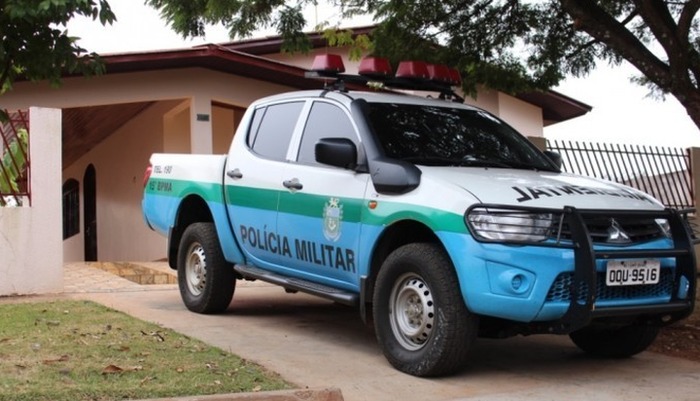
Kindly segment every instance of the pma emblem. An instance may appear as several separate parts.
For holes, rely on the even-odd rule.
[[[334,242],[338,240],[341,234],[341,225],[343,214],[343,208],[338,198],[330,198],[324,207],[323,216],[323,230],[325,238]]]

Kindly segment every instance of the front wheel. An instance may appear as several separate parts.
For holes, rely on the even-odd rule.
[[[195,223],[187,227],[181,239],[178,254],[178,283],[181,296],[186,307],[191,311],[205,314],[220,313],[227,309],[232,299],[236,282],[233,268],[224,258],[213,223]]]
[[[571,333],[570,336],[575,345],[585,352],[597,356],[617,358],[623,358],[632,356],[645,350],[653,343],[659,332],[659,327],[646,325],[635,325],[619,327],[590,326]]]
[[[388,361],[398,370],[417,376],[435,376],[449,374],[459,369],[466,360],[467,353],[477,334],[478,320],[465,306],[452,263],[441,248],[433,244],[417,243],[406,245],[392,252],[382,266],[376,281],[373,303],[374,324],[379,345]]]

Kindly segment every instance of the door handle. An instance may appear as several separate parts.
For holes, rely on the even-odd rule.
[[[233,179],[239,179],[243,177],[243,175],[238,168],[233,169],[235,170],[231,170],[227,171],[226,175]]]
[[[284,181],[283,184],[285,187],[293,191],[302,190],[303,186],[300,181],[296,178],[292,178],[294,179]]]

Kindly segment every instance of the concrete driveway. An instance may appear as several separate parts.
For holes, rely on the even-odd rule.
[[[227,314],[212,316],[194,314],[185,309],[176,286],[162,286],[150,291],[95,292],[69,295],[75,298],[90,299],[142,319],[151,321],[232,352],[269,368],[302,388],[339,387],[346,401],[479,400],[598,400],[700,400],[700,364],[646,352],[632,359],[620,360],[594,359],[583,355],[569,342],[568,337],[550,336],[517,337],[505,340],[477,340],[468,368],[458,375],[436,379],[416,378],[396,371],[387,363],[378,348],[372,329],[364,327],[356,310],[302,294],[287,294],[279,287],[256,282],[239,284]]]

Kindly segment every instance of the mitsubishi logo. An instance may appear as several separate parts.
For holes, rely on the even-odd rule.
[[[629,236],[615,219],[610,219],[610,226],[607,230],[608,235],[607,240],[608,243],[622,244],[631,243],[631,240]]]

